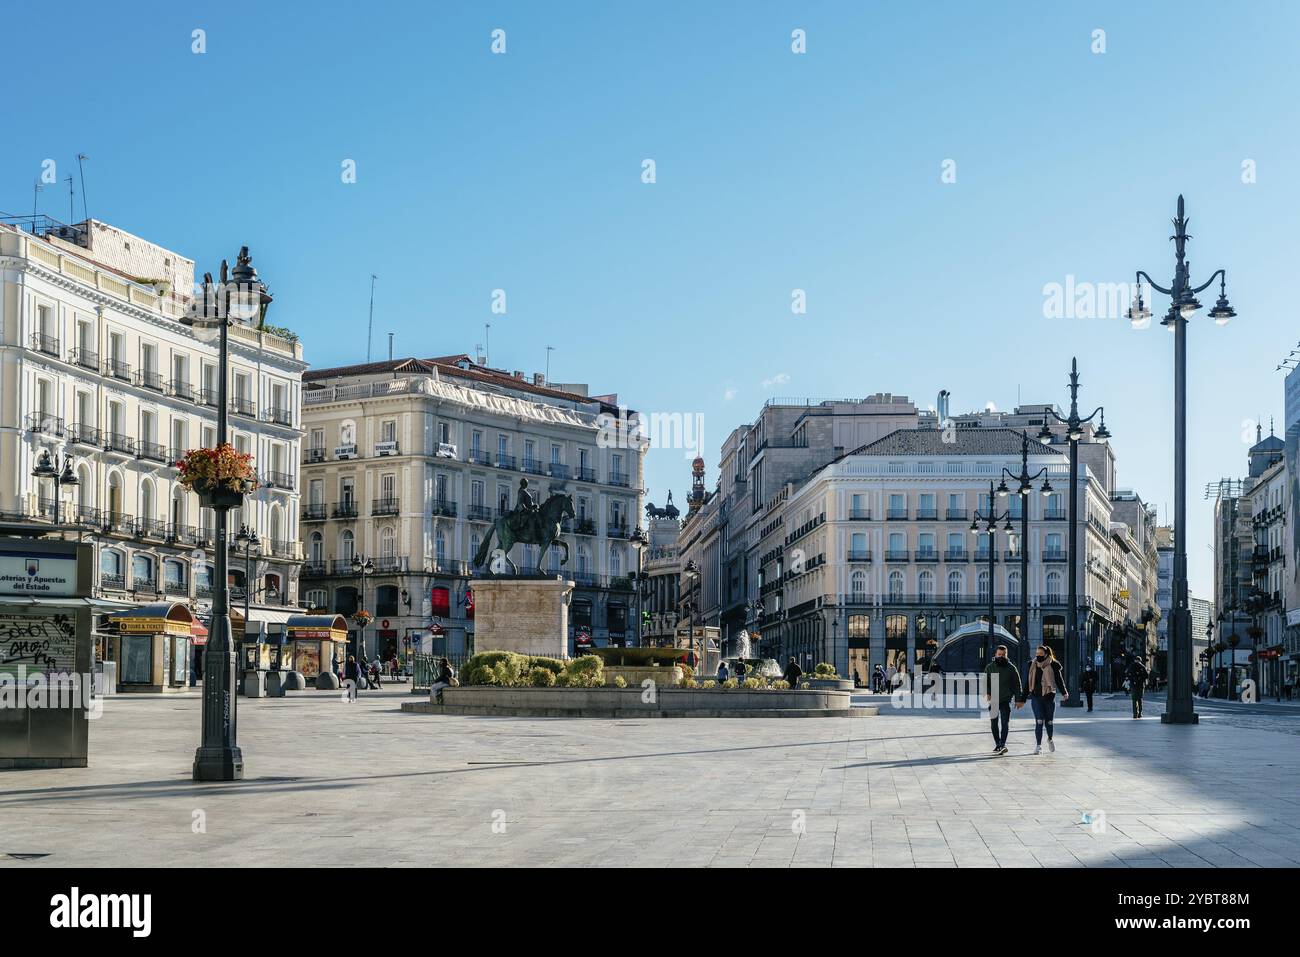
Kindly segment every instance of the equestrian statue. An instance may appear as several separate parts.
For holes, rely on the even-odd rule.
[[[485,565],[492,550],[492,541],[494,535],[512,574],[518,574],[518,568],[508,555],[515,543],[540,545],[539,567],[552,545],[560,547],[564,554],[560,564],[565,566],[569,559],[569,545],[561,538],[562,520],[576,516],[572,495],[567,493],[553,493],[539,506],[528,488],[528,479],[521,479],[515,508],[497,518],[475,554],[473,564],[480,569]]]

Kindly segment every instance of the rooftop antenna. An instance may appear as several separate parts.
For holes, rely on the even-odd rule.
[[[546,361],[545,382],[548,386],[550,383],[549,369],[550,357],[550,353],[556,348],[550,345],[546,345]]]
[[[34,222],[38,214],[38,205],[39,193],[43,191],[44,188],[38,179],[34,183],[33,221],[34,219]],[[35,227],[35,221],[33,224],[33,230]]]
[[[388,336],[389,347],[388,350],[388,357],[390,362],[394,359],[394,338],[395,334],[389,331]]]
[[[484,359],[484,365],[490,365],[490,334],[491,322],[485,324],[485,336]]]
[[[70,207],[69,226],[75,219],[75,199],[74,182],[73,177],[70,175],[65,179],[69,186],[69,197]]]
[[[367,362],[371,362],[371,346],[372,340],[373,318],[374,290],[377,277],[375,274],[371,274],[371,284],[367,341]]]
[[[83,218],[87,221],[89,220],[84,186],[84,169],[83,162],[91,158],[87,155],[82,153],[78,153],[77,158],[81,182],[81,186],[83,202]]]

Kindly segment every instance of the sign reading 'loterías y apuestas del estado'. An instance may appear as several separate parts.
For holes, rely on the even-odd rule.
[[[0,555],[0,596],[28,595],[33,597],[52,596],[71,596],[75,594],[77,565],[75,557],[46,554],[26,554],[9,552]]]

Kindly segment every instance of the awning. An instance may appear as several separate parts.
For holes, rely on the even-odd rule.
[[[110,622],[116,625],[120,634],[162,634],[190,636],[196,618],[185,604],[178,602],[159,602],[121,610],[109,615]]]
[[[206,626],[200,621],[196,619],[191,626],[191,637],[195,646],[198,647],[206,645],[209,636],[209,632]]]
[[[86,597],[56,598],[39,598],[27,596],[6,596],[0,600],[0,604],[12,605],[69,608],[75,608],[88,607],[102,609],[125,609],[135,607],[131,603],[104,599]]]

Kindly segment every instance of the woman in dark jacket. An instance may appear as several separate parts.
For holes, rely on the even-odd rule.
[[[353,682],[347,686],[348,690],[348,695],[350,699],[355,699],[359,688],[360,670],[356,660],[354,656],[349,655],[346,662],[344,670],[344,675],[345,683],[349,681]]]
[[[1063,700],[1068,700],[1069,694],[1065,686],[1063,668],[1049,646],[1040,645],[1029,668],[1028,677],[1028,695],[1035,718],[1036,755],[1041,753],[1043,732],[1046,728],[1049,751],[1055,752],[1055,745],[1053,739],[1053,722],[1057,693],[1061,694]]]

